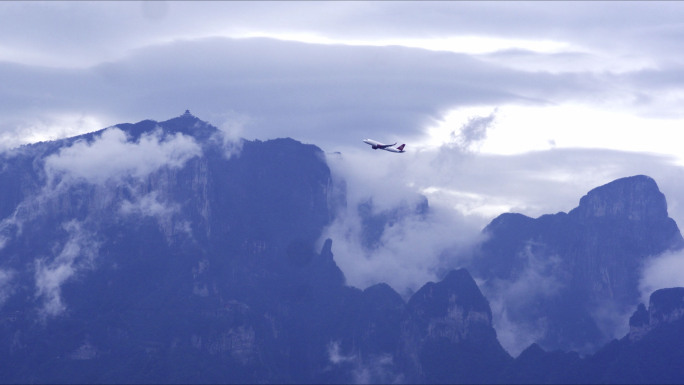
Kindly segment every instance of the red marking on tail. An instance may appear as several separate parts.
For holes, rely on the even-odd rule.
[[[405,144],[401,144],[403,145],[400,145],[397,149],[401,151],[403,151],[405,146]]]

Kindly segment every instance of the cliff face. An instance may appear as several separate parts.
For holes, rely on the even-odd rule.
[[[684,358],[684,288],[669,288],[655,291],[650,297],[648,310],[641,304],[630,319],[630,332],[618,341],[613,341],[594,355],[586,359],[586,378],[588,382],[600,383],[680,383],[684,377],[684,370],[681,363]]]
[[[342,295],[344,277],[333,261],[329,243],[321,256],[313,246],[331,217],[327,204],[330,173],[319,148],[287,139],[226,144],[217,129],[188,114],[165,122],[146,121],[122,125],[75,138],[26,146],[3,154],[0,170],[1,201],[0,244],[0,353],[4,361],[19,364],[2,368],[2,377],[9,381],[141,381],[164,382],[191,381],[273,381],[294,377],[291,369],[278,363],[296,359],[295,340],[302,339],[294,326],[307,318],[294,309],[312,298]]]
[[[417,355],[425,375],[425,383],[490,383],[496,380],[498,374],[510,359],[497,340],[495,331],[492,326],[492,316],[488,301],[481,293],[475,282],[466,270],[460,269],[449,273],[441,282],[426,284],[414,294],[407,304],[415,324],[412,339],[417,342]]]
[[[547,215],[534,219],[518,214],[504,214],[494,220],[484,231],[488,236],[474,260],[474,274],[486,280],[483,290],[490,300],[504,301],[509,321],[528,329],[542,330],[536,341],[546,349],[576,350],[585,353],[591,352],[619,335],[613,334],[621,321],[619,317],[633,309],[639,299],[638,278],[644,259],[669,250],[681,248],[684,242],[675,221],[668,217],[665,198],[651,178],[644,176],[635,176],[618,180],[592,190],[580,200],[580,205],[568,213]],[[507,290],[526,288],[515,295],[528,299],[509,301]]]
[[[542,318],[548,327],[542,339],[514,361],[498,343],[491,305],[466,269],[450,271],[441,281],[425,283],[406,303],[390,286],[381,283],[361,291],[344,285],[345,277],[334,261],[334,240],[326,240],[319,251],[313,246],[334,215],[329,206],[344,203],[343,190],[331,190],[330,173],[319,148],[290,139],[226,142],[217,129],[187,113],[165,122],[143,121],[59,141],[33,144],[0,155],[0,363],[0,377],[6,382],[144,382],[449,383],[609,381],[616,379],[662,379],[681,383],[682,374],[656,370],[681,357],[662,348],[683,350],[681,290],[658,291],[632,316],[630,334],[583,361],[576,353],[544,352],[543,347],[595,344],[606,338],[595,310],[603,305],[628,306],[636,299],[636,277],[630,272],[643,258],[683,244],[675,223],[667,217],[664,199],[650,177],[632,177],[592,190],[574,211],[533,219],[517,214],[503,214],[485,229],[489,236],[473,266],[500,307],[503,297],[511,321],[532,324]],[[372,202],[357,208],[367,231],[367,246],[376,247],[382,230],[404,212],[428,213],[426,200],[415,207],[401,207],[373,215]],[[643,370],[636,359],[643,351],[659,359]]]
[[[216,129],[189,114],[163,122],[143,121],[60,141],[35,144],[2,154],[0,177],[0,360],[14,364],[0,366],[0,377],[9,382],[398,382],[487,381],[509,357],[497,343],[488,304],[466,270],[454,272],[440,282],[427,284],[408,305],[388,285],[377,285],[362,291],[344,285],[344,276],[333,260],[333,241],[326,241],[319,253],[313,245],[332,218],[331,209],[330,173],[319,148],[288,139],[226,143]]]
[[[680,383],[684,377],[684,370],[681,365],[684,355],[684,288],[669,288],[656,291],[651,295],[648,309],[641,303],[630,319],[630,332],[619,340],[615,340],[600,349],[594,354],[581,358],[576,352],[545,351],[535,344],[523,351],[504,371],[499,381],[503,383],[603,383]]]
[[[684,316],[684,288],[679,287],[675,288],[661,289],[654,292],[650,297],[648,310],[643,304],[639,305],[636,311],[629,320],[630,330],[626,338],[633,342],[639,341],[646,337],[649,333],[658,327],[673,324],[680,323]]]

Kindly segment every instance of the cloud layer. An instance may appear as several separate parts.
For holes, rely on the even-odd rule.
[[[179,168],[189,159],[201,154],[201,147],[190,137],[178,134],[163,139],[161,128],[150,134],[143,135],[138,142],[129,142],[126,133],[116,127],[105,130],[94,142],[78,141],[71,146],[63,149],[58,154],[49,156],[45,160],[45,168],[50,182],[57,178],[81,181],[94,184],[101,184],[112,179],[116,182],[121,179],[130,177],[141,179],[163,166],[174,168]]]

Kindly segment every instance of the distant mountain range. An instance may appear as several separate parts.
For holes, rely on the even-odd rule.
[[[482,231],[488,236],[476,251],[472,265],[451,270],[438,282],[428,282],[406,301],[386,283],[361,290],[348,286],[334,259],[334,238],[317,251],[314,245],[345,199],[334,184],[321,149],[289,139],[227,142],[218,130],[188,113],[164,122],[142,121],[63,140],[28,145],[0,154],[0,382],[139,383],[356,383],[683,382],[684,288],[656,290],[647,307],[638,303],[638,272],[645,257],[683,248],[684,242],[674,221],[668,217],[665,200],[654,181],[644,175],[621,179],[590,191],[573,211],[531,219],[518,214],[502,214]],[[508,320],[524,330],[540,327],[532,344],[514,359],[498,342],[490,300],[505,308]],[[372,246],[404,207],[376,217],[361,205],[366,244]],[[616,315],[632,313],[626,336],[611,332]],[[427,200],[416,208],[420,213],[430,210]],[[527,297],[514,299],[515,289]]]

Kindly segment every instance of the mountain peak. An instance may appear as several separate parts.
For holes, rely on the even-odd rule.
[[[208,140],[214,135],[220,131],[217,128],[206,122],[191,114],[187,109],[184,114],[168,120],[160,122],[148,119],[135,123],[128,123],[118,124],[115,126],[128,134],[132,141],[138,141],[142,135],[151,133],[160,128],[164,135],[169,135],[181,134],[190,136],[201,142]]]
[[[186,110],[183,114],[177,117],[168,120],[162,123],[166,123],[175,122],[191,126],[197,123],[201,124],[206,125],[208,124],[192,114],[190,110]]]
[[[572,210],[569,214],[578,218],[621,218],[635,221],[667,218],[667,206],[664,194],[661,193],[655,181],[644,174],[618,179],[589,191],[585,196],[581,198],[579,206]]]
[[[652,330],[660,325],[672,323],[684,318],[684,287],[676,287],[657,290],[650,295],[648,311],[643,304],[639,304],[636,312],[629,319],[630,330],[628,337],[631,341],[636,341],[640,340]]]
[[[649,314],[651,323],[671,322],[684,317],[684,287],[676,287],[672,288],[660,289],[651,294],[649,304]]]
[[[432,317],[443,317],[448,315],[451,308],[457,306],[463,309],[465,313],[472,311],[481,312],[486,315],[489,320],[491,320],[491,312],[488,301],[482,294],[476,283],[470,274],[466,269],[451,270],[442,281],[436,283],[432,282],[427,283],[412,296],[408,302],[409,306],[423,313]]]

